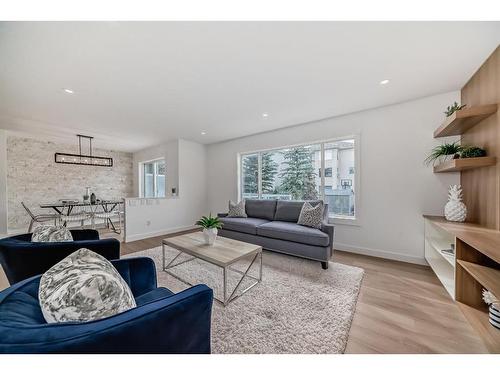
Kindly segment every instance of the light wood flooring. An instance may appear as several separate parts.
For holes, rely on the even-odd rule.
[[[487,349],[429,267],[388,260],[339,251],[335,251],[332,261],[363,268],[365,273],[349,337],[346,353],[487,353]],[[160,246],[161,241],[166,235],[128,243],[122,243],[121,250],[123,255]],[[318,261],[318,271],[322,270]]]
[[[429,267],[365,256],[339,251],[335,251],[332,261],[363,268],[365,273],[347,345],[346,353],[487,353],[487,349],[479,338]],[[161,241],[166,235],[133,242],[120,244],[122,255],[161,246]],[[101,238],[117,236],[102,230]],[[318,261],[318,272],[322,272],[321,267]]]

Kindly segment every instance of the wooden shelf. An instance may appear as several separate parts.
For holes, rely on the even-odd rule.
[[[438,165],[434,166],[434,173],[458,172],[463,170],[482,167],[496,165],[496,157],[478,157],[476,158],[468,158],[454,159],[450,160]]]
[[[479,225],[471,223],[460,223],[447,221],[444,217],[440,216],[424,215],[424,217],[454,236],[478,250],[485,255],[500,264],[500,231],[493,229],[485,228]]]
[[[492,292],[496,296],[500,295],[500,271],[492,268],[469,262],[462,260],[457,260],[458,264],[459,264],[477,281],[486,289]]]
[[[479,333],[490,352],[495,353],[500,353],[500,329],[496,328],[489,323],[489,318],[488,313],[485,306],[484,310],[481,310],[463,303],[457,302],[458,305],[469,322],[474,329]]]
[[[497,104],[477,106],[467,108],[467,107],[454,113],[449,117],[446,120],[434,133],[434,138],[443,137],[462,134],[489,116],[497,112]]]

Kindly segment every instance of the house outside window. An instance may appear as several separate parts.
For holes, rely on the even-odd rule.
[[[141,196],[147,198],[156,198],[165,197],[166,170],[165,161],[164,159],[152,160],[154,161],[146,162],[142,163],[141,174],[142,172],[142,179]]]

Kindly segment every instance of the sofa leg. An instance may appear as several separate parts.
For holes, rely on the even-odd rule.
[[[321,262],[322,267],[324,270],[328,269],[328,262]]]

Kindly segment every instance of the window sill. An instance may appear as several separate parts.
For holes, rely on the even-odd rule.
[[[330,216],[328,220],[329,224],[342,225],[361,226],[361,224],[359,218],[354,218],[340,217]]]

